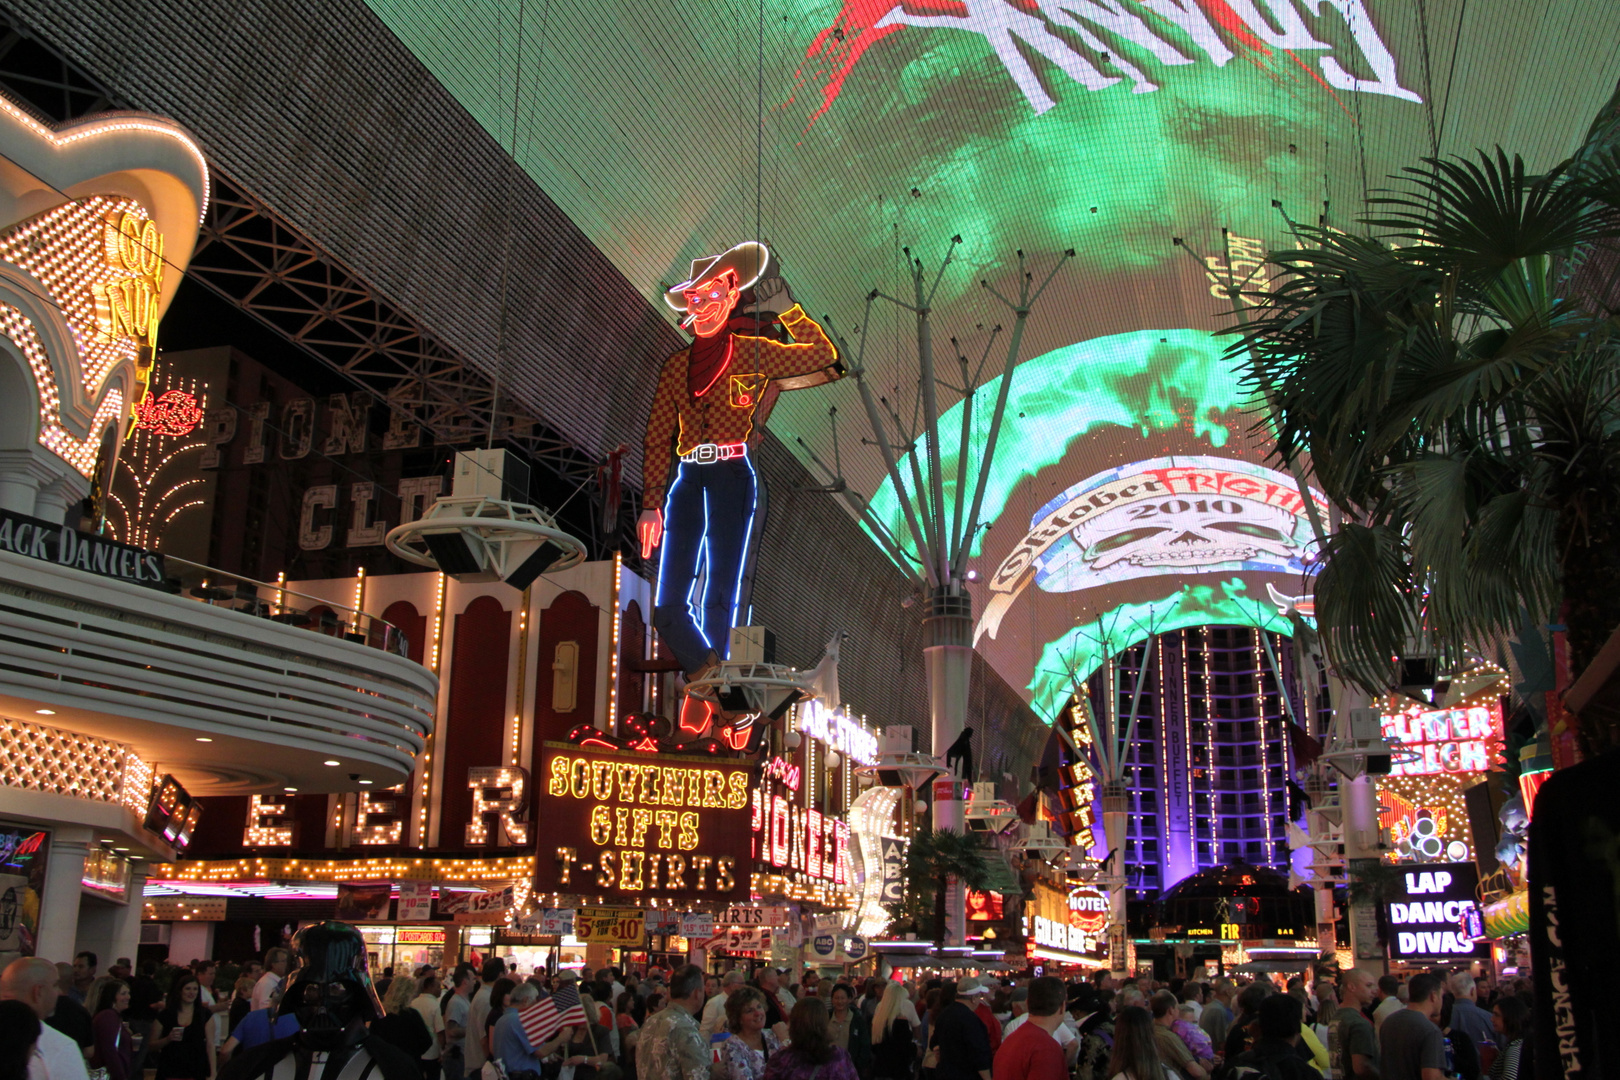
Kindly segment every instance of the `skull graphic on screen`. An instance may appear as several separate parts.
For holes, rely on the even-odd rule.
[[[1170,496],[1160,500],[1136,502],[1105,511],[1071,530],[1087,568],[1096,571],[1124,562],[1137,566],[1195,567],[1207,564],[1248,561],[1263,552],[1286,560],[1299,550],[1293,539],[1295,516],[1286,509],[1249,499],[1231,497],[1207,498],[1188,496]]]

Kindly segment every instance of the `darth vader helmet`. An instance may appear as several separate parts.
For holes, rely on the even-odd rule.
[[[354,926],[336,921],[322,921],[305,927],[297,933],[293,943],[299,966],[286,983],[276,1015],[291,1013],[297,1016],[305,1041],[318,1048],[331,1048],[343,1043],[349,1034],[364,1030],[364,1023],[381,1017],[384,1012],[368,972],[366,944]]]

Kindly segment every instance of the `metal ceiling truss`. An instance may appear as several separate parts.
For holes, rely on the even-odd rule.
[[[492,382],[410,317],[229,179],[216,173],[214,195],[187,275],[253,316],[354,382],[370,390],[394,412],[404,412],[439,442],[458,445],[481,439],[490,431],[490,411],[495,408],[496,438],[524,451],[531,459],[577,484],[593,478],[598,464],[504,397],[499,402]]]
[[[36,38],[10,19],[7,13],[0,9],[0,79],[9,88],[21,94],[37,108],[59,121],[116,108],[114,103],[101,88],[82,76],[58,55],[41,44]]]

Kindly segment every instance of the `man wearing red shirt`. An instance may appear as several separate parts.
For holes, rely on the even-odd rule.
[[[1030,983],[1028,990],[1028,1018],[1007,1037],[994,1056],[992,1080],[1068,1080],[1068,1071],[1064,1053],[1054,1034],[1062,1019],[1065,991],[1062,981],[1054,977],[1041,977]]]

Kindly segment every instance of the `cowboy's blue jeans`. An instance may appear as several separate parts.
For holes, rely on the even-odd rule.
[[[706,463],[680,462],[675,480],[667,492],[664,510],[664,531],[655,597],[654,626],[689,675],[704,666],[711,649],[723,659],[728,655],[730,631],[735,622],[758,506],[759,480],[748,457]]]

